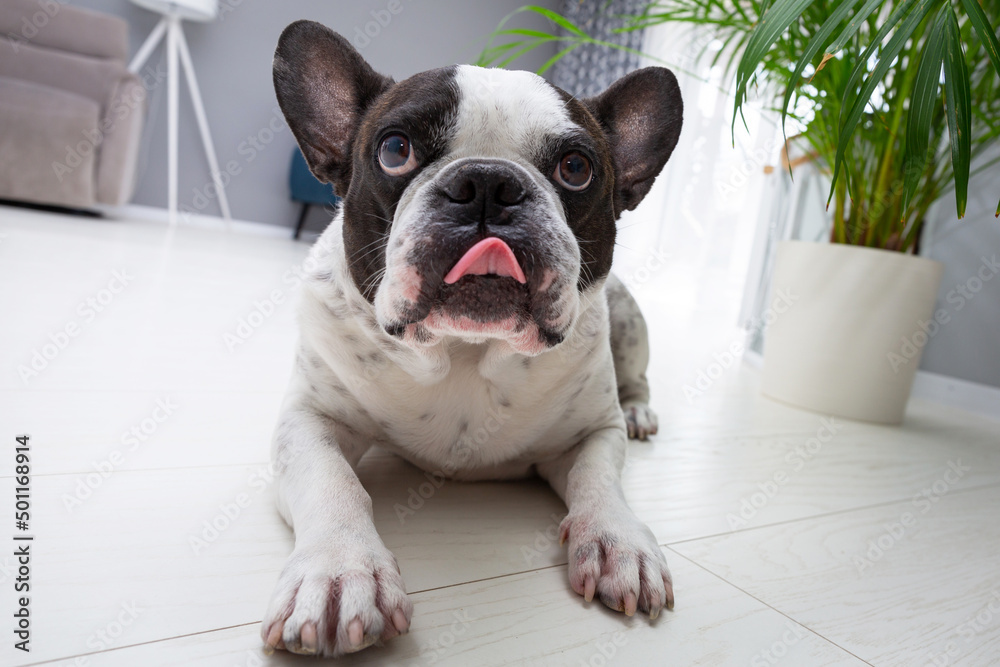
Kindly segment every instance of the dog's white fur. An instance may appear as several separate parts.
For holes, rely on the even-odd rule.
[[[407,630],[412,612],[395,559],[380,540],[372,521],[371,502],[353,470],[371,445],[382,446],[424,469],[465,480],[516,478],[537,472],[550,482],[570,508],[560,532],[569,542],[571,586],[588,598],[596,593],[607,605],[632,613],[638,606],[654,615],[672,599],[669,572],[655,538],[626,505],[620,483],[627,438],[611,346],[605,282],[599,281],[581,293],[576,288],[581,256],[550,181],[530,163],[531,142],[545,132],[566,132],[572,124],[551,86],[532,74],[460,67],[456,76],[462,95],[455,131],[455,151],[412,182],[399,204],[387,248],[387,272],[372,306],[361,294],[349,273],[337,218],[313,248],[301,294],[301,339],[297,363],[274,441],[279,511],[296,532],[295,549],[280,577],[261,629],[267,644],[299,652],[333,655],[355,650]],[[455,161],[470,157],[507,159],[528,172],[550,205],[544,219],[552,251],[562,260],[559,289],[566,292],[564,342],[550,350],[525,356],[503,333],[462,336],[460,331],[436,330],[430,342],[392,338],[381,325],[408,296],[404,249],[420,241],[413,232],[419,224],[425,189]],[[619,317],[636,327],[634,304],[629,299]],[[653,417],[645,412],[639,417],[647,430]],[[642,396],[631,409],[646,410]],[[607,288],[624,291],[612,278]]]
[[[456,68],[455,80],[462,93],[453,136],[455,146],[454,157],[470,157],[493,156],[519,161],[539,150],[538,141],[547,136],[562,136],[580,128],[573,123],[562,101],[551,86],[542,78],[530,72],[492,69],[463,65]]]

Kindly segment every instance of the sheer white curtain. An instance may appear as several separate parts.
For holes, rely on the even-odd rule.
[[[772,115],[751,104],[745,109],[746,129],[738,118],[734,146],[731,130],[733,103],[731,76],[723,81],[722,66],[708,67],[718,43],[708,34],[690,26],[674,24],[647,29],[642,50],[664,62],[648,60],[644,64],[670,66],[679,80],[685,105],[683,130],[677,147],[644,203],[635,211],[624,215],[619,225],[619,246],[616,250],[616,273],[646,299],[655,299],[663,290],[657,273],[668,272],[672,280],[684,283],[685,289],[672,290],[671,305],[714,309],[722,320],[738,326],[739,308],[754,240],[758,230],[767,189],[766,168],[777,169],[782,136]],[[651,256],[654,252],[670,258],[663,269]],[[696,56],[706,44],[709,50],[699,63]]]

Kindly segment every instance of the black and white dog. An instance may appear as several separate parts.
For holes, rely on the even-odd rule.
[[[682,124],[682,103],[676,79],[668,69],[651,67],[628,74],[595,99],[576,99],[532,73],[458,66],[423,72],[398,83],[373,71],[346,39],[315,22],[299,21],[285,28],[275,52],[274,81],[281,108],[315,176],[332,184],[344,200],[342,210],[312,249],[302,295],[297,363],[273,442],[278,508],[295,532],[295,548],[281,574],[261,628],[266,647],[327,656],[351,652],[408,631],[412,610],[396,561],[373,526],[371,500],[353,470],[367,449],[376,444],[424,469],[462,480],[511,479],[537,474],[548,481],[569,507],[559,533],[568,544],[570,586],[588,601],[596,594],[605,605],[630,615],[640,608],[652,617],[674,602],[667,562],[650,530],[637,519],[624,500],[620,477],[629,436],[645,439],[657,426],[648,402],[646,325],[623,284],[609,276],[618,216],[640,203],[675,147]],[[491,435],[484,444],[466,436],[486,427]],[[510,416],[497,425],[497,411]]]

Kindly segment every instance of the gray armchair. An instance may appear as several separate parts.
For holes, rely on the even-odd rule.
[[[4,0],[0,4],[0,199],[85,209],[97,204],[124,205],[130,198],[133,190],[147,97],[141,78],[127,71],[128,29],[124,20],[52,1]]]

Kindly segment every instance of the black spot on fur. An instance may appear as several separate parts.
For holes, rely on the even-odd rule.
[[[414,329],[414,336],[415,340],[419,343],[427,343],[431,341],[432,336],[430,332],[423,326],[418,324]]]
[[[405,324],[399,323],[395,324],[388,324],[384,327],[387,334],[396,338],[401,338],[405,333]]]

